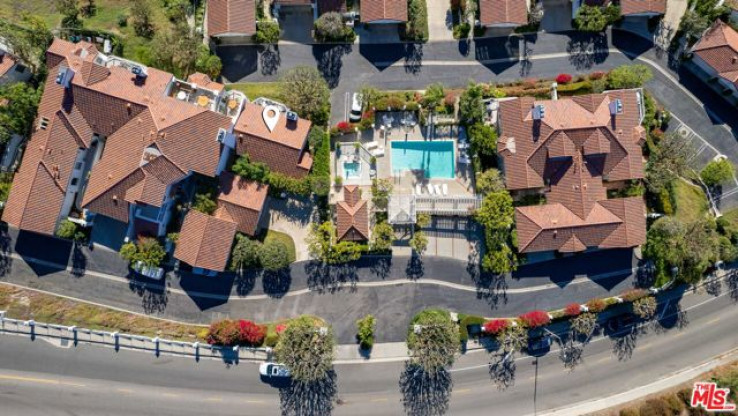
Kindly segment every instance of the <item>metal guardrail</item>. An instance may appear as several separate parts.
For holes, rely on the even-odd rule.
[[[154,352],[157,356],[163,353],[184,356],[191,356],[198,360],[203,357],[237,361],[242,360],[263,361],[269,359],[271,355],[271,348],[229,347],[216,346],[205,343],[179,341],[124,333],[99,330],[39,322],[32,320],[22,320],[5,317],[7,311],[0,311],[0,333],[4,332],[27,335],[32,339],[43,337],[72,341],[75,346],[80,342],[92,343],[112,347],[117,351],[121,348],[150,351]]]

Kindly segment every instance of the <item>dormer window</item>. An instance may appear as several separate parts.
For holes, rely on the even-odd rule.
[[[48,126],[49,122],[49,119],[45,117],[41,117],[39,121],[39,128],[43,130],[46,130]]]

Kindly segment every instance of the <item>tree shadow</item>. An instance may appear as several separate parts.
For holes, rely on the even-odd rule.
[[[87,266],[87,259],[80,243],[73,243],[71,259],[71,274],[76,277],[81,277],[85,274]]]
[[[704,281],[703,286],[707,293],[715,297],[719,296],[722,292],[722,283],[720,278],[714,274],[710,274]]]
[[[405,54],[404,56],[405,62],[404,64],[405,72],[409,74],[416,75],[420,73],[422,68],[423,50],[423,43],[407,43],[404,46]]]
[[[344,285],[348,285],[352,293],[356,290],[356,284],[359,280],[356,265],[352,263],[337,265],[330,265],[316,261],[310,261],[305,264],[305,271],[308,276],[307,284],[309,289],[322,293],[335,293],[341,290]]]
[[[735,302],[738,302],[738,272],[732,270],[726,277],[726,284],[727,284],[731,299]]]
[[[425,272],[422,257],[413,252],[408,262],[405,270],[407,278],[411,280],[417,280],[423,277]]]
[[[133,276],[129,281],[129,289],[141,298],[143,311],[147,314],[161,313],[165,311],[168,300],[167,288],[163,285],[155,284],[149,281],[150,279],[143,278],[139,279],[137,276]]]
[[[236,274],[234,281],[234,284],[236,292],[239,296],[246,296],[254,290],[257,274],[257,270],[249,269]]]
[[[262,274],[262,281],[264,293],[273,298],[281,298],[289,291],[292,279],[290,267],[275,271],[264,271]]]
[[[467,38],[468,39],[462,39],[458,41],[458,50],[460,54],[460,55],[465,56],[465,57],[469,55],[471,48],[471,40]]]
[[[319,70],[331,89],[337,87],[339,83],[341,73],[343,57],[351,53],[353,48],[351,44],[342,44],[340,45],[313,45],[313,55],[317,61]]]
[[[372,259],[370,269],[372,273],[383,280],[390,276],[389,275],[391,270],[392,261],[392,257],[382,257],[380,258]]]
[[[403,372],[401,374],[399,384],[402,396],[401,400],[406,414],[410,416],[433,416],[445,414],[448,410],[450,397],[453,386],[451,375],[446,369],[442,369],[434,373],[425,372],[420,366],[406,362]]]
[[[508,388],[513,386],[515,382],[516,364],[512,354],[508,354],[503,352],[497,354],[493,354],[493,359],[489,364],[489,374],[491,379],[499,390],[505,390]]]
[[[274,75],[278,70],[281,63],[281,57],[278,45],[266,45],[260,52],[259,56],[259,60],[261,68],[262,75]]]
[[[570,63],[579,71],[591,69],[596,64],[603,63],[609,55],[608,37],[606,33],[587,34],[585,33],[578,32],[568,35],[570,39],[567,44],[567,51]]]
[[[12,238],[9,234],[8,229],[7,223],[0,223],[0,276],[4,276],[10,272],[12,264],[11,252]]]
[[[286,387],[280,388],[279,393],[281,414],[286,416],[289,415],[299,416],[318,415],[329,415],[333,410],[338,390],[337,387],[337,376],[334,370],[330,370],[323,379],[310,382],[305,382],[294,380]]]
[[[632,329],[620,334],[614,336],[612,347],[612,351],[617,357],[619,361],[625,361],[630,359],[637,345],[637,338],[640,333],[645,333],[645,328],[640,328],[633,327]]]

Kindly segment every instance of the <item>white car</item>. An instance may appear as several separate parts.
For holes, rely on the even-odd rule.
[[[352,101],[351,108],[349,114],[349,122],[357,122],[361,121],[362,115],[362,98],[360,93],[354,93],[352,97]]]
[[[267,377],[274,378],[290,377],[290,371],[285,365],[271,362],[266,362],[259,365],[259,373],[263,376]]]

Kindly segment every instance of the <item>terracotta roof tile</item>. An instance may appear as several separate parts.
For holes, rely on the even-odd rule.
[[[738,87],[738,33],[728,25],[718,19],[707,31],[700,40],[693,48],[694,53],[717,72],[719,76],[734,84]]]
[[[236,231],[236,226],[234,222],[220,219],[191,209],[186,215],[180,232],[180,236],[174,253],[174,257],[192,266],[215,271],[224,271],[230,254],[230,250]]]
[[[256,32],[256,2],[253,0],[208,0],[207,18],[208,32],[209,36],[216,36],[228,34],[236,34],[251,35]]]
[[[230,173],[225,172],[220,175],[220,182],[218,200],[218,208],[215,214],[217,218],[228,220],[236,223],[238,231],[253,236],[258,229],[258,222],[265,204],[268,193],[268,185],[260,184],[254,181],[248,181]]]
[[[408,18],[407,0],[362,0],[360,3],[360,18],[362,23],[369,23],[381,21],[407,22]]]
[[[225,87],[222,83],[214,82],[208,75],[201,73],[197,72],[192,74],[187,78],[187,82],[196,84],[200,87],[206,88],[211,90],[221,92]]]
[[[336,209],[337,219],[336,224],[338,241],[364,241],[369,239],[369,228],[368,205],[366,200],[361,200],[358,188],[354,186],[349,186],[349,191],[344,186],[345,201],[339,201],[336,205]]]
[[[509,24],[518,25],[524,25],[528,23],[528,9],[527,0],[480,0],[479,4],[480,12],[480,21],[483,26],[498,25],[505,25]]]
[[[9,71],[13,69],[18,62],[17,59],[6,52],[2,52],[4,53],[0,57],[0,77],[6,75]]]
[[[621,13],[625,15],[653,13],[658,14],[665,14],[667,5],[667,0],[620,0]]]

